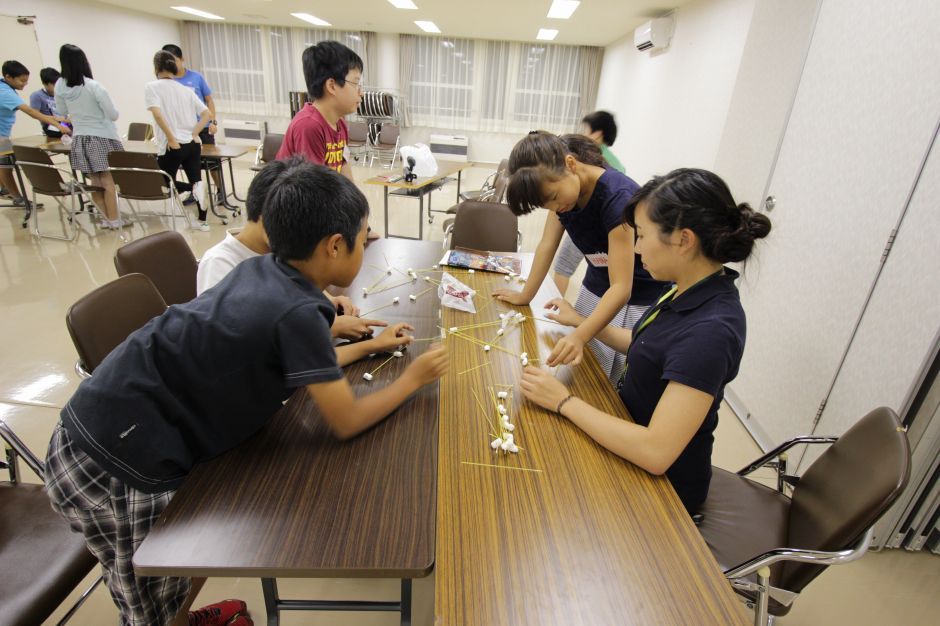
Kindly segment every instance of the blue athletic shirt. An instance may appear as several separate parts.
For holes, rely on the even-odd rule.
[[[174,78],[174,80],[192,89],[203,104],[206,104],[206,97],[213,93],[203,76],[198,72],[187,69],[182,77]]]
[[[608,167],[597,182],[592,194],[584,208],[577,208],[556,215],[577,248],[586,255],[608,252],[608,235],[611,230],[623,227],[623,215],[625,207],[639,187],[631,178]],[[650,306],[662,292],[665,283],[655,280],[642,266],[639,255],[635,255],[633,283],[629,305]],[[583,283],[584,287],[600,298],[610,287],[608,267],[595,267],[588,258],[588,266]]]
[[[674,299],[649,309],[634,327],[634,337],[626,356],[626,370],[618,386],[619,394],[634,421],[648,427],[654,411],[668,383],[674,381],[712,395],[714,399],[700,428],[666,474],[688,511],[695,514],[706,497],[711,476],[711,455],[714,431],[725,386],[736,377],[745,345],[746,325],[745,316],[734,282],[739,273],[724,267],[723,273],[710,276]],[[655,314],[655,319],[643,328],[645,321]]]
[[[89,455],[103,470],[134,488],[149,493],[176,489],[195,463],[212,458],[240,444],[261,428],[298,386],[339,380],[343,375],[335,357],[330,327],[336,311],[328,299],[294,268],[268,254],[243,261],[216,286],[186,304],[175,305],[137,331],[111,353],[79,387],[60,414],[72,442]]]
[[[25,102],[15,89],[4,80],[0,79],[0,137],[9,137],[15,120],[16,112],[19,106],[25,104]]]

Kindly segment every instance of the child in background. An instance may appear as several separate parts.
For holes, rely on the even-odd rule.
[[[354,184],[327,168],[304,162],[289,168],[278,177],[266,199],[263,220],[273,253],[245,260],[217,285],[188,303],[174,306],[133,333],[111,353],[81,385],[63,409],[48,450],[44,483],[54,508],[85,536],[86,544],[107,570],[105,580],[124,622],[141,626],[185,622],[186,610],[206,579],[137,577],[131,564],[136,547],[144,540],[193,466],[235,448],[262,428],[292,393],[301,387],[314,400],[326,425],[338,439],[349,439],[381,421],[420,388],[439,379],[448,369],[447,351],[435,345],[416,357],[399,378],[375,393],[356,398],[336,359],[329,327],[336,310],[322,292],[330,284],[347,287],[360,271],[366,238],[367,200]],[[224,624],[222,617],[209,623]]]
[[[638,187],[632,179],[607,167],[596,144],[582,135],[565,135],[561,137],[542,131],[533,131],[515,146],[509,158],[507,198],[511,210],[519,216],[542,206],[553,214],[548,216],[529,276],[521,293],[506,288],[493,291],[498,298],[515,305],[527,305],[535,295],[546,276],[563,234],[568,234],[590,263],[574,308],[588,318],[575,331],[557,341],[547,361],[550,366],[580,362],[585,344],[589,345],[608,377],[614,382],[622,369],[623,356],[593,338],[609,324],[622,328],[630,328],[662,291],[663,284],[651,278],[634,256],[634,231],[623,226],[623,210]]]
[[[199,135],[210,120],[210,110],[199,100],[192,90],[173,80],[178,70],[172,53],[161,50],[154,57],[154,71],[157,79],[145,85],[145,105],[152,114],[156,124],[155,136],[158,146],[158,161],[160,168],[174,180],[179,169],[183,169],[189,182],[174,182],[178,191],[192,191],[197,203],[199,220],[195,228],[204,232],[208,231],[205,185],[201,180],[201,141]]]
[[[569,393],[568,389],[547,371],[531,367],[525,369],[521,383],[523,395],[532,402],[565,416],[602,446],[653,474],[666,474],[688,512],[694,515],[705,500],[710,482],[713,435],[725,386],[736,377],[745,346],[745,315],[734,283],[739,274],[723,264],[745,261],[751,255],[756,240],[767,236],[772,228],[768,217],[753,211],[747,204],[736,204],[725,182],[709,171],[682,168],[652,179],[632,197],[623,218],[637,233],[636,251],[654,279],[672,284],[633,329],[606,327],[597,337],[628,358],[617,390],[633,422],[603,412]],[[559,310],[550,318],[576,327],[585,319],[561,299],[549,303]]]
[[[71,131],[67,127],[60,124],[65,118],[45,114],[25,102],[17,92],[22,90],[28,82],[30,74],[28,69],[20,62],[9,59],[2,64],[2,80],[0,80],[0,146],[5,150],[10,149],[12,144],[10,137],[15,118],[16,111],[21,111],[45,125],[50,125],[58,129],[61,133],[67,134]],[[6,194],[10,196],[14,207],[26,207],[27,203],[17,185],[13,171],[13,159],[11,155],[0,156],[0,184]]]
[[[59,49],[59,63],[61,67],[61,76],[55,85],[55,110],[68,117],[72,125],[72,147],[68,157],[72,168],[89,176],[92,185],[104,188],[104,192],[93,192],[90,197],[104,216],[104,228],[119,229],[125,226],[118,213],[117,192],[114,187],[114,180],[108,170],[108,153],[125,149],[114,123],[118,117],[118,111],[103,85],[93,79],[88,59],[80,47],[67,43]]]
[[[594,141],[600,149],[603,157],[608,166],[624,174],[626,170],[609,148],[615,141],[617,134],[617,126],[612,114],[601,110],[586,115],[582,120],[581,133]],[[567,292],[571,277],[584,257],[580,250],[573,243],[567,233],[563,239],[555,259],[553,279],[563,298]]]
[[[30,106],[47,116],[54,117],[58,115],[55,105],[55,83],[60,77],[59,72],[53,68],[47,67],[40,70],[40,79],[42,84],[42,88],[33,92],[30,96]],[[47,136],[53,138],[59,138],[63,135],[56,126],[41,123],[41,131]]]

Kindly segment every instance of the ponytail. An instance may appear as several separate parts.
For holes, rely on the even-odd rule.
[[[178,66],[176,62],[176,57],[171,53],[165,50],[159,50],[154,56],[153,61],[155,74],[159,74],[161,72],[168,72],[175,75],[178,73]]]

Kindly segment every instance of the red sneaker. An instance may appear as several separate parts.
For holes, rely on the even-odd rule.
[[[228,626],[254,626],[253,622],[249,616],[241,614],[238,614],[225,624]]]
[[[229,599],[200,608],[189,612],[189,626],[224,626],[230,623],[232,619],[238,616],[247,614],[247,607],[245,601],[234,599]]]

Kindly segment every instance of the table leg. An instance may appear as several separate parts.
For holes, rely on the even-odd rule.
[[[461,170],[456,173],[458,174],[457,181],[457,192],[456,203],[458,203],[459,205],[460,199],[460,190],[461,186],[462,170]]]
[[[223,206],[227,208],[233,212],[233,217],[237,215],[236,211],[239,210],[239,207],[228,202],[228,193],[225,182],[224,171],[222,164],[222,159],[218,159],[218,163],[220,176],[219,177],[219,188],[221,192]],[[230,166],[231,164],[231,159],[228,159]],[[233,187],[234,185],[234,179],[233,181]]]
[[[263,592],[268,626],[279,626],[278,594],[276,580],[272,578],[262,578],[261,581]]]
[[[230,178],[232,185],[232,190],[231,194],[236,200],[244,203],[247,199],[240,198],[237,194],[237,187],[234,180],[234,176],[232,162],[232,158],[227,159],[230,176]]]
[[[383,186],[384,194],[384,233],[386,240],[389,236],[389,222],[388,199],[389,191],[387,186]]]
[[[401,623],[402,626],[411,626],[412,600],[413,595],[411,579],[402,579],[401,584],[401,597],[400,601],[401,605],[400,613]]]
[[[22,174],[14,157],[13,160],[14,171],[17,179],[21,195],[25,199],[26,213],[22,223],[22,228],[27,228],[34,208],[33,206],[33,202],[28,199],[26,188],[24,184]]]
[[[423,239],[423,225],[424,203],[424,194],[422,193],[419,197],[419,240]]]

